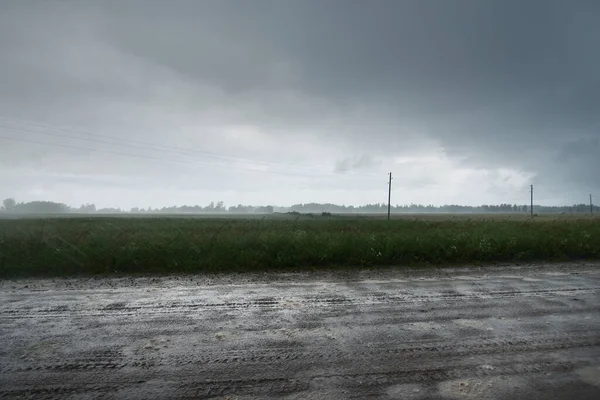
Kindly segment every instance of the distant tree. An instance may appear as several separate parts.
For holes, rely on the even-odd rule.
[[[272,214],[274,211],[274,207],[272,206],[261,206],[257,207],[252,207],[252,210],[249,212],[252,212],[262,214]]]
[[[250,213],[254,212],[255,207],[251,206],[241,205],[243,204],[239,204],[236,206],[232,206],[228,208],[229,212],[236,213]]]
[[[208,206],[204,207],[203,211],[208,212],[213,212],[215,210],[215,206],[214,202],[211,202]]]
[[[96,212],[96,208],[95,204],[84,204],[86,205],[81,205],[79,209],[77,210],[78,212],[87,213],[91,213]]]
[[[3,200],[3,204],[5,211],[9,212],[13,211],[13,210],[16,205],[16,201],[12,198],[8,198],[8,199]]]
[[[57,203],[46,201],[32,201],[34,202],[23,203],[19,203],[10,208],[13,212],[23,214],[37,214],[60,213],[68,213],[71,209],[66,205],[61,203]]]
[[[119,213],[123,211],[119,208],[101,208],[103,209],[98,209],[97,212],[100,213],[110,214],[111,213]]]

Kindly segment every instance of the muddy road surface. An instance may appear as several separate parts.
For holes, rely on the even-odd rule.
[[[470,269],[465,268],[421,271],[391,270],[268,275],[231,275],[215,277],[111,278],[0,281],[0,398],[121,399],[178,398],[265,399],[365,399],[600,399],[600,266],[596,264],[573,265],[504,266]]]

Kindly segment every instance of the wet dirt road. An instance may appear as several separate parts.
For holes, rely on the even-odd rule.
[[[325,399],[329,398],[436,399],[522,398],[533,399],[600,399],[600,264],[582,264],[417,271],[366,271],[295,274],[199,277],[24,280],[0,282],[0,398],[123,399],[177,398],[270,399]]]

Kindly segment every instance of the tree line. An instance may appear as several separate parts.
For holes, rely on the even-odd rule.
[[[391,213],[530,213],[530,205],[505,204],[472,206],[460,205],[453,204],[440,206],[416,204],[400,205],[391,206]],[[387,203],[381,203],[369,204],[361,206],[347,206],[332,204],[309,203],[307,204],[297,204],[290,207],[288,211],[304,213],[321,213],[325,212],[334,213],[387,213]],[[533,208],[534,213],[590,213],[590,204],[575,204],[570,206],[554,206],[534,205]],[[592,206],[595,213],[600,212],[600,207]]]
[[[250,213],[267,214],[276,212],[319,213],[353,214],[357,213],[387,213],[387,204],[383,203],[368,204],[360,206],[347,206],[328,203],[314,203],[296,204],[289,207],[237,205],[228,207],[221,201],[211,203],[203,207],[198,205],[190,206],[186,205],[157,208],[133,208],[126,210],[119,208],[98,208],[93,204],[83,204],[79,207],[72,207],[62,203],[47,201],[18,202],[10,198],[4,200],[0,208],[0,212],[18,214],[54,214],[77,213],[113,214],[118,213],[162,213],[166,214],[187,213],[233,213],[246,214]],[[439,206],[416,204],[396,205],[391,207],[392,213],[526,213],[530,212],[528,205],[507,204],[474,206],[456,205],[445,205]],[[570,206],[552,206],[534,205],[533,213],[590,213],[590,204],[575,204]],[[594,213],[600,213],[600,206],[593,206]]]

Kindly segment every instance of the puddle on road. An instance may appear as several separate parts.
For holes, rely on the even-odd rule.
[[[419,384],[400,384],[389,387],[386,392],[390,399],[399,399],[405,400],[422,399],[425,394],[426,394],[426,390]]]
[[[413,331],[421,331],[438,330],[442,330],[443,326],[441,324],[434,322],[412,322],[414,323],[409,323],[402,325],[402,328],[405,329]]]
[[[592,366],[588,367],[582,368],[576,371],[577,375],[586,383],[591,385],[600,387],[600,366]]]
[[[443,396],[452,399],[462,399],[467,400],[474,399],[500,399],[511,398],[519,391],[527,386],[527,381],[519,377],[494,377],[481,379],[470,378],[441,382],[438,386],[439,393]]]

